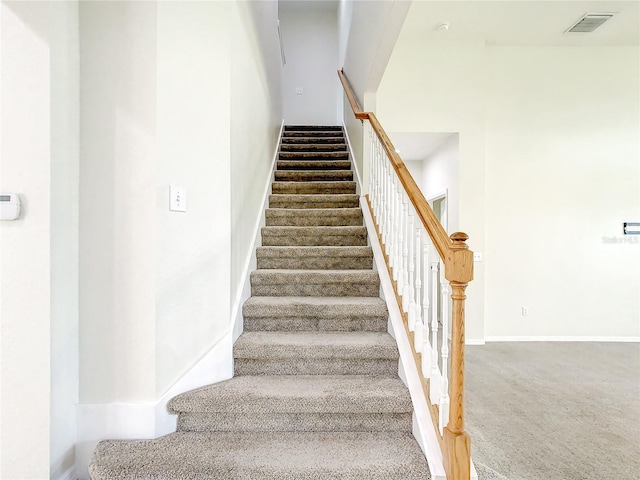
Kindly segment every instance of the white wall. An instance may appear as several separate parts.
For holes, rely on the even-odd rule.
[[[263,215],[262,204],[266,190],[270,186],[272,161],[282,119],[282,68],[277,31],[278,2],[274,1],[236,2],[233,14],[231,70],[231,121],[230,125],[231,145],[231,263],[231,302],[237,301],[237,305],[232,303],[232,309],[240,307],[243,284],[247,279],[247,269],[251,258],[255,257],[254,242],[257,227]]]
[[[80,401],[84,403],[142,401],[156,397],[155,366],[155,301],[156,297],[154,243],[156,204],[156,45],[156,4],[152,2],[80,2],[81,101],[80,233]]]
[[[640,337],[640,243],[609,244],[604,238],[622,237],[622,222],[640,218],[640,54],[638,47],[596,48],[526,48],[492,47],[487,50],[488,79],[486,132],[487,162],[486,335],[491,336],[535,336]],[[521,317],[521,306],[529,306],[529,317]]]
[[[379,117],[386,129],[394,131],[459,131],[459,228],[470,235],[470,249],[484,253],[484,262],[475,264],[475,278],[468,290],[467,339],[481,340],[485,337],[639,337],[640,323],[638,296],[640,281],[637,269],[628,268],[640,262],[640,244],[603,244],[603,237],[621,236],[621,222],[640,216],[638,97],[638,47],[576,48],[490,47],[475,43],[431,43],[401,35],[377,95]],[[529,317],[521,317],[521,306],[529,306]],[[598,63],[607,68],[593,68]]]
[[[2,88],[2,143],[0,165],[0,190],[21,193],[23,212],[19,220],[0,224],[1,289],[0,293],[2,388],[0,477],[10,479],[57,478],[72,468],[74,460],[75,409],[78,393],[77,231],[78,149],[78,7],[76,2],[2,2],[0,13]]]
[[[157,2],[156,127],[156,162],[150,174],[155,174],[154,194],[150,196],[154,209],[155,274],[156,348],[156,387],[154,399],[159,397],[191,367],[228,331],[230,314],[229,300],[230,294],[230,130],[229,119],[231,78],[229,74],[231,18],[231,4],[227,2]],[[184,186],[187,191],[187,213],[169,212],[169,185]]]
[[[281,33],[286,57],[286,64],[283,69],[282,93],[283,97],[284,116],[286,124],[307,124],[332,125],[339,124],[342,117],[337,107],[337,99],[340,86],[336,71],[339,67],[338,62],[338,32],[336,11],[321,10],[314,12],[280,10],[279,16]],[[303,95],[295,94],[298,87],[303,89]]]

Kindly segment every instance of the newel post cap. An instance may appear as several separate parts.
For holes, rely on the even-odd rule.
[[[451,282],[463,283],[465,284],[469,282],[473,279],[473,253],[466,243],[469,237],[465,232],[456,232],[450,235],[452,243],[447,253],[445,262],[446,266],[445,271],[445,278]]]

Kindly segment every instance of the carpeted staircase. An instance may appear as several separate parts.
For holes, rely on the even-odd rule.
[[[408,391],[398,376],[398,351],[394,340],[387,332],[388,309],[379,295],[379,278],[373,264],[342,127],[289,126],[285,128],[262,235],[262,246],[257,248],[257,270],[251,273],[252,295],[243,306],[244,331],[234,346],[235,378],[178,395],[169,402],[168,409],[178,415],[177,432],[154,440],[100,442],[94,453],[90,470],[93,480],[160,479],[391,479],[406,480],[430,478],[428,465],[412,434],[412,405]]]

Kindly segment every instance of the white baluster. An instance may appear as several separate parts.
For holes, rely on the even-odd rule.
[[[376,187],[377,183],[377,146],[373,138],[370,126],[367,126],[367,131],[369,142],[369,148],[371,161],[370,162],[370,187],[368,193],[374,221],[377,223],[378,212],[377,207],[378,200],[379,200]]]
[[[421,238],[421,232],[420,227],[415,227],[415,238],[413,246],[413,253],[411,257],[412,261],[415,261],[415,270],[412,276],[414,283],[412,290],[412,308],[415,326],[414,339],[414,347],[417,353],[421,353],[423,350],[423,322],[420,297],[422,284],[421,277],[421,250],[420,246]]]
[[[373,140],[371,134],[371,127],[368,125],[367,129],[369,141],[369,146],[368,150],[369,158],[369,186],[368,190],[370,199],[372,205],[375,200],[374,195],[374,182],[375,160],[375,149],[373,144]]]
[[[429,289],[430,282],[429,277],[430,273],[429,268],[429,251],[428,236],[425,240],[423,247],[423,259],[424,271],[423,276],[424,280],[423,291],[423,316],[423,340],[422,363],[422,370],[425,378],[430,377],[431,373],[432,357],[432,342],[430,342],[429,328],[430,312]]]
[[[393,278],[397,283],[401,270],[400,242],[401,238],[400,223],[402,208],[399,189],[399,182],[394,173],[394,204],[393,215],[394,225],[392,234],[393,242],[392,248],[393,264]]]
[[[372,142],[374,146],[375,150],[375,175],[376,179],[374,185],[375,194],[374,209],[375,214],[376,218],[376,223],[379,227],[381,220],[381,212],[380,210],[382,193],[380,190],[381,177],[380,164],[380,157],[379,142],[375,141],[372,134]],[[372,130],[370,127],[370,131]]]
[[[383,242],[385,246],[385,253],[389,258],[390,252],[390,235],[389,237],[391,223],[390,218],[392,196],[391,195],[391,178],[389,174],[389,164],[385,155],[382,159],[384,171],[384,176],[385,180],[384,185],[385,192],[384,196],[385,200],[385,211],[384,213],[385,221],[383,238]]]
[[[409,214],[408,209],[408,195],[403,193],[403,213],[402,217],[403,221],[402,232],[404,239],[402,246],[402,276],[400,280],[402,284],[402,307],[404,312],[408,314],[409,312],[410,298],[408,294],[409,287],[409,283],[408,279],[409,275],[409,243],[413,237],[412,233],[408,228],[408,218]]]
[[[374,138],[376,149],[376,172],[377,177],[376,186],[376,194],[378,198],[376,204],[376,208],[378,231],[381,232],[381,225],[383,221],[384,213],[384,186],[383,163],[380,148],[380,143],[377,138]]]
[[[439,296],[438,287],[438,261],[431,261],[431,296],[432,300],[431,305],[431,363],[430,386],[430,399],[432,404],[438,404],[440,397],[441,380],[438,362],[439,355],[438,348],[438,302]]]
[[[414,239],[414,218],[412,206],[410,207],[408,213],[408,222],[407,241],[406,239],[408,254],[408,282],[405,286],[405,296],[407,297],[408,311],[408,322],[410,330],[415,332],[416,324],[415,299],[415,278]]]
[[[442,345],[441,349],[442,365],[442,385],[439,403],[439,415],[440,433],[443,434],[443,429],[448,423],[450,400],[448,391],[449,387],[448,367],[449,357],[449,340],[448,335],[450,319],[449,318],[449,301],[450,295],[448,282],[442,278],[441,294],[442,318]]]
[[[399,230],[399,242],[400,268],[397,286],[398,293],[402,299],[402,310],[404,313],[408,313],[408,300],[406,294],[406,278],[408,255],[406,234],[407,222],[407,212],[408,208],[406,195],[404,194],[404,190],[400,190],[399,194],[401,199],[400,223]]]

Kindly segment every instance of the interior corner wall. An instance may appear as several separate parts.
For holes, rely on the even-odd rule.
[[[254,238],[263,213],[262,207],[265,193],[271,178],[271,166],[283,117],[282,100],[282,66],[277,28],[278,1],[273,0],[256,2],[235,2],[232,18],[232,30],[231,43],[234,54],[231,58],[231,116],[230,120],[231,162],[231,298],[232,302],[242,294],[246,270],[249,266],[248,259],[255,255]]]
[[[77,1],[50,2],[51,94],[51,253],[51,370],[50,467],[49,478],[58,479],[72,471],[75,463],[76,413],[79,391],[79,358],[78,269],[79,159],[79,6]]]
[[[445,142],[421,162],[422,166],[422,170],[420,173],[420,185],[427,200],[445,191],[447,192],[447,232],[450,234],[459,231],[459,174],[458,170],[459,164],[459,138],[457,134],[453,134],[445,140]]]
[[[154,242],[156,195],[155,146],[156,128],[156,2],[80,2],[80,109],[81,115],[80,214],[80,402],[85,403],[136,402],[152,399],[155,395],[155,309]]]
[[[340,121],[341,116],[337,109],[337,98],[341,87],[337,76],[338,62],[338,30],[336,12],[317,11],[310,15],[304,12],[281,11],[279,15],[281,33],[286,60],[283,70],[282,96],[283,100],[285,122],[289,124],[334,125]],[[302,94],[297,94],[297,89],[302,89]]]
[[[364,101],[364,94],[375,92],[384,73],[390,56],[412,2],[403,0],[393,1],[362,1],[340,2],[349,6],[341,6],[339,11],[340,27],[340,39],[339,52],[340,66],[344,68],[346,74],[361,105]]]
[[[150,196],[154,214],[153,243],[147,247],[155,253],[152,271],[155,288],[154,298],[156,319],[155,332],[155,399],[161,396],[219,340],[228,333],[230,314],[229,301],[230,249],[230,128],[229,121],[231,80],[230,73],[232,4],[228,2],[157,2],[157,22],[154,26],[154,37],[157,41],[155,61],[155,122],[156,161],[149,174],[154,179],[153,192]],[[185,187],[187,194],[187,212],[169,211],[169,191],[171,185]]]

